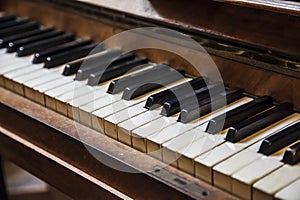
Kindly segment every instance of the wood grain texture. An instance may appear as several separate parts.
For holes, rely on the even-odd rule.
[[[237,61],[223,53],[212,52],[211,56],[219,69],[223,79],[226,84],[231,87],[241,87],[248,93],[259,96],[264,95],[272,95],[277,102],[289,102],[294,103],[296,108],[300,108],[299,94],[296,92],[299,87],[300,83],[299,79],[291,76],[294,72],[286,69],[281,69],[276,72],[256,67],[258,61],[254,60],[247,62]],[[35,20],[47,25],[56,27],[67,31],[74,32],[81,37],[90,37],[96,41],[101,41],[115,34],[127,29],[136,27],[137,24],[128,25],[127,23],[116,22],[105,17],[96,17],[92,14],[80,13],[69,8],[64,9],[48,2],[39,3],[23,0],[3,1],[3,9],[24,17],[28,16]],[[242,37],[246,38],[255,36],[259,42],[269,41],[273,45],[279,44],[276,48],[281,50],[289,43],[291,45],[286,46],[292,52],[298,54],[300,46],[298,38],[298,29],[300,20],[294,16],[289,16],[281,14],[282,16],[273,15],[268,12],[262,12],[258,10],[253,11],[245,16],[252,17],[258,16],[262,19],[243,20],[239,17],[244,16],[241,12],[247,8],[242,8],[236,13],[230,13],[234,11],[224,7],[219,13],[227,12],[238,16],[231,16],[230,19],[237,19],[241,20],[239,25],[235,25],[231,20],[225,20],[221,26],[224,26],[224,31],[230,28],[233,35],[242,30]],[[154,49],[145,49],[137,52],[138,55],[146,56],[153,62],[170,64],[173,68],[183,68],[189,73],[193,75],[200,75],[195,68],[183,58],[178,57],[170,52]],[[185,17],[178,25],[188,25],[194,28],[188,20],[203,19],[196,16],[189,16],[185,10],[183,12],[176,11],[185,6],[175,5],[169,2],[162,6],[162,12],[169,12],[170,17],[176,21],[181,20],[181,18],[176,19],[177,15],[183,15],[180,17]],[[221,7],[216,10],[213,8],[205,9],[206,16],[214,16]],[[199,14],[201,10],[205,8],[205,3],[198,8],[197,12],[193,12],[192,8],[188,5],[188,10],[195,15]],[[205,23],[198,21],[201,26],[205,27]],[[245,28],[249,28],[252,26],[253,30],[245,30]],[[271,31],[265,32],[263,36],[261,30]],[[263,24],[260,20],[267,20]],[[150,2],[155,6],[155,1]],[[263,62],[258,65],[265,65]],[[278,31],[274,31],[277,26]],[[221,23],[216,19],[217,23]],[[284,33],[288,35],[280,35]]]

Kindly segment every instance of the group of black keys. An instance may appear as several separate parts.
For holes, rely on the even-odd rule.
[[[147,66],[148,68],[112,81],[108,88],[108,93],[113,94],[123,92],[123,99],[130,100],[167,85],[183,79],[185,75],[184,70],[172,68],[164,64],[151,64],[146,57],[138,57],[131,53],[124,53],[120,50],[110,50],[101,54],[87,57],[93,49],[98,48],[92,53],[96,54],[106,49],[98,43],[94,43],[89,39],[78,39],[74,34],[65,32],[49,27],[45,27],[34,21],[27,19],[20,19],[13,15],[0,16],[0,48],[6,48],[7,53],[16,52],[19,57],[27,56],[34,54],[33,64],[43,63],[44,68],[51,68],[66,64],[63,72],[64,76],[76,75],[75,80],[88,80],[87,84],[93,86],[97,85],[123,75],[132,70],[142,69]],[[180,113],[177,121],[187,123],[211,112],[212,103],[216,109],[223,107],[222,100],[226,99],[226,103],[229,104],[243,97],[243,90],[237,88],[224,90],[222,83],[211,83],[204,77],[196,77],[189,81],[149,96],[144,107],[150,110],[162,107],[161,114],[168,117]],[[216,134],[222,130],[228,129],[225,140],[235,143],[240,141],[260,130],[294,113],[292,103],[274,104],[272,98],[268,96],[262,96],[210,120],[207,127],[206,132]],[[264,139],[258,153],[269,155],[296,142],[285,151],[282,161],[289,164],[297,164],[300,160],[300,138],[300,121]],[[197,99],[193,103],[189,102],[191,98]]]

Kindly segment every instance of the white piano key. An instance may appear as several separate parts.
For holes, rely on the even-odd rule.
[[[261,143],[262,139],[295,123],[300,120],[300,114],[294,114],[258,132],[261,134],[255,134],[255,136],[247,138],[237,143],[233,144],[236,148],[247,148],[240,152],[216,165],[213,168],[213,175],[214,179],[213,181],[214,185],[223,189],[227,191],[231,192],[232,188],[232,175],[247,165],[256,160],[262,157],[262,155],[257,153],[258,150]]]
[[[291,123],[295,123],[295,120],[300,120],[300,115],[295,114],[270,126],[269,127],[258,132],[252,136],[236,143],[227,142],[221,145],[202,155],[195,159],[195,170],[198,177],[210,183],[213,183],[212,177],[212,167],[231,156],[245,148],[251,145],[253,146],[249,147],[255,152],[257,152],[260,145],[261,140],[269,135],[274,133],[284,128]]]
[[[156,157],[161,158],[161,153],[162,155],[161,148],[162,144],[176,137],[184,132],[192,129],[200,125],[200,127],[198,127],[199,131],[204,131],[206,128],[208,120],[209,120],[214,117],[224,113],[228,111],[246,103],[252,100],[253,99],[245,97],[228,105],[224,108],[221,108],[192,122],[190,123],[184,124],[180,122],[178,122],[161,130],[158,132],[147,137],[147,151],[148,153],[154,151],[153,156],[158,156]],[[194,154],[199,151],[195,150],[199,147],[195,147],[199,144],[191,144],[188,149],[185,149],[185,155],[189,158],[193,158],[197,156],[198,154],[194,155]],[[179,148],[176,153],[180,153],[183,151]],[[191,173],[193,173],[193,172],[189,170],[185,170]],[[180,163],[178,163],[179,168],[180,167]],[[219,136],[215,137],[219,138]],[[202,143],[202,141],[198,142]],[[197,143],[197,141],[194,142]]]
[[[67,91],[61,95],[57,97],[53,97],[55,98],[56,110],[60,113],[64,115],[68,116],[68,103],[72,101],[74,99],[80,97],[84,95],[88,95],[92,93],[93,92],[93,88],[89,86],[85,85],[80,82],[74,81],[74,84],[71,90]],[[71,114],[70,112],[69,114]]]
[[[34,89],[41,93],[45,93],[45,92],[54,88],[57,88],[63,86],[72,82],[74,81],[68,77],[65,77],[51,81],[47,83],[42,84],[34,87],[33,89]]]
[[[194,142],[207,135],[208,134],[203,131],[201,131],[197,128],[195,128],[182,134],[163,144],[162,152],[163,160],[164,161],[167,163],[171,163],[172,165],[177,167],[177,159],[181,156],[178,152],[177,154],[178,149],[182,149],[187,148]]]
[[[99,92],[97,96],[96,94],[97,100],[95,97],[93,101],[90,100],[86,101],[87,103],[79,105],[79,104],[76,105],[70,104],[73,108],[73,112],[75,107],[76,110],[77,118],[77,119],[87,125],[91,126],[91,120],[86,114],[93,112],[94,108],[101,108],[109,105],[115,103],[113,102],[120,101],[122,97],[122,95],[120,94],[112,95],[108,94],[103,91],[101,92]],[[90,96],[90,94],[86,94],[89,96]]]
[[[93,112],[91,117],[92,119],[92,127],[97,130],[103,132],[105,119],[107,117],[124,109],[126,109],[132,106],[145,101],[149,96],[150,95],[175,86],[183,83],[190,80],[191,79],[186,78],[186,79],[179,80],[173,83],[169,84],[164,87],[155,90],[136,98],[129,101],[121,99],[121,100],[114,102],[110,105],[107,105],[107,106]],[[87,112],[82,110],[82,113],[79,113],[86,117],[87,120],[89,120],[90,116],[86,113]],[[94,103],[94,107],[97,107],[97,103]]]
[[[12,71],[6,72],[4,74],[5,77],[12,79],[17,79],[17,77],[26,75],[27,74],[31,73],[35,73],[39,71],[43,71],[57,74],[61,76],[62,77],[64,77],[65,76],[61,75],[61,72],[64,68],[64,66],[60,66],[55,68],[49,69],[43,68],[43,64],[32,64],[30,65],[25,65],[22,67],[16,69]]]
[[[233,177],[232,188],[232,193],[240,197],[245,198],[249,198],[253,196],[252,191],[253,191],[252,184],[260,179],[261,179],[269,174],[273,171],[280,168],[284,163],[280,162],[281,159],[286,149],[287,148],[284,148],[280,150],[271,155],[267,156],[263,156],[257,160],[241,169],[235,174],[231,177]],[[268,198],[269,196],[260,192],[256,190],[256,194],[258,197],[261,196]],[[249,174],[250,171],[254,171],[257,172],[253,174]],[[264,167],[267,163],[268,167]]]
[[[217,164],[240,151],[241,151],[242,148],[240,146],[236,146],[232,143],[228,142],[226,142],[218,146],[207,152],[195,158],[195,173],[197,177],[202,179],[203,180],[212,184],[213,182],[213,178],[212,180],[213,175],[212,168]]]
[[[0,52],[1,56],[3,54],[5,54],[6,50],[6,48],[2,48],[1,50],[0,48]]]
[[[0,59],[4,61],[0,64],[0,67],[14,63],[20,63],[21,65],[25,64],[30,65],[33,59],[33,55],[22,57],[17,57],[15,53],[13,54],[8,54],[2,55]]]
[[[22,85],[32,88],[34,87],[42,84],[56,79],[60,79],[63,78],[61,75],[53,73],[51,73],[47,71],[46,72],[43,76],[40,76],[34,79],[24,82],[24,84]]]
[[[55,69],[46,69],[42,68],[43,64],[39,64],[35,65],[30,65],[8,72],[4,74],[4,82],[6,87],[22,95],[26,93],[27,97],[33,100],[35,99],[32,97],[36,95],[39,96],[39,93],[35,94],[35,90],[33,90],[34,87],[41,84],[46,83],[55,79],[59,79],[63,77],[65,77],[64,76],[58,73],[63,67],[64,66],[61,66]],[[23,78],[25,77],[33,77],[28,80],[28,81]],[[42,102],[38,101],[36,102],[40,103]],[[34,74],[39,74],[37,75]]]
[[[131,131],[141,126],[158,118],[162,117],[160,114],[161,109],[158,109],[160,108],[149,111],[147,111],[139,115],[132,117],[132,118],[122,122],[119,124],[118,125],[118,140],[130,146],[131,146]],[[143,102],[144,104],[146,103],[144,102]]]
[[[27,66],[20,68],[22,69],[18,68],[15,70],[10,71],[6,72],[3,73],[6,78],[12,79],[19,76],[33,72],[42,68],[42,64],[36,64],[38,65],[34,65],[34,67],[27,67]]]
[[[166,127],[158,132],[146,137],[147,147],[147,153],[151,155],[160,159],[162,159],[162,144],[174,138],[187,131],[192,129],[200,124],[205,123],[205,120],[201,120],[203,121],[198,121],[193,123],[185,124],[178,122],[167,127]],[[207,123],[205,126],[206,127]]]
[[[5,86],[10,89],[18,93],[19,93],[19,90],[23,96],[24,94],[24,90],[23,83],[27,81],[35,79],[41,77],[46,75],[44,74],[50,73],[44,70],[40,70],[38,71],[23,75],[24,76],[19,76],[15,78],[13,79],[15,80],[4,79]]]
[[[230,192],[232,191],[232,180],[231,176],[240,169],[248,165],[261,157],[262,157],[262,155],[252,151],[248,149],[246,149],[242,151],[227,159],[214,167],[213,168],[214,185],[227,191]]]
[[[277,199],[294,200],[300,200],[299,190],[300,188],[300,179],[298,179],[281,190],[275,194],[275,198]]]
[[[143,101],[147,98],[147,95],[143,95],[143,96],[129,101],[121,100],[121,102],[118,94],[116,99],[110,103],[113,103],[110,105],[103,105],[103,103],[99,102],[91,102],[88,104],[81,106],[78,108],[79,112],[79,121],[80,121],[86,125],[91,127],[102,132],[103,130],[103,126],[98,124],[101,124],[104,118],[114,113]],[[114,80],[122,78],[132,74],[140,72],[148,69],[154,67],[152,66],[148,66],[143,68],[129,73],[115,78],[110,80],[103,84],[103,91],[102,91],[105,95],[110,96],[110,94],[106,93],[107,90],[110,83]]]
[[[0,69],[0,74],[4,74],[8,72],[20,69],[23,69],[27,67],[27,66],[31,66],[29,64],[25,64],[20,61],[20,62],[13,63],[1,66]]]
[[[92,113],[91,117],[92,119],[92,126],[93,128],[102,132],[104,131],[104,118],[105,118],[113,114],[123,110],[139,103],[143,101],[143,99],[141,100],[126,101],[121,99],[122,95],[123,94],[115,94],[117,95],[112,95],[111,99],[113,96],[114,98],[119,101],[113,101],[108,98],[105,98],[106,101],[104,102],[98,101],[100,102],[94,102],[95,107],[100,108]],[[84,116],[84,110],[80,110],[82,111],[82,116]]]
[[[16,77],[14,80],[14,81],[22,84],[28,81],[41,77],[44,75],[45,75],[51,72],[49,72],[45,69],[43,69],[27,74],[25,74],[21,76]]]
[[[95,122],[93,127],[97,130],[97,121],[99,121],[108,116],[119,111],[144,101],[144,98],[132,99],[134,100],[129,101],[123,100],[121,99],[122,95],[123,94],[116,94],[112,95],[104,92],[109,98],[114,97],[118,97],[113,99],[113,101],[111,100],[109,104],[104,104],[101,102],[90,102],[92,103],[83,107],[80,107],[80,114],[83,116],[85,113],[92,112],[92,120]]]
[[[4,66],[5,65],[10,64],[14,62],[17,62],[18,61],[17,57],[18,58],[16,53],[4,53],[6,54],[2,54],[1,53],[0,58],[2,61],[0,65],[0,67]]]
[[[114,138],[117,139],[117,124],[121,123],[121,122],[131,118],[139,114],[147,111],[148,110],[144,108],[144,102],[137,104],[126,109],[109,116],[105,118],[104,125],[104,130],[105,134],[109,135],[109,136]]]
[[[132,131],[132,146],[136,149],[141,150],[139,151],[146,152],[147,150],[147,148],[146,137],[158,131],[162,130],[162,129],[171,125],[177,122],[178,116],[179,115],[172,115],[174,116],[166,117],[162,117],[153,121],[150,122]]]
[[[70,92],[68,91],[73,91],[75,87],[78,87],[78,82],[73,81],[69,83],[58,88],[56,88],[49,90],[45,92],[45,103],[46,107],[50,108],[54,110],[56,110],[56,97],[58,97],[64,94]]]
[[[62,77],[64,78],[55,79],[33,87],[34,88],[26,87],[25,89],[26,97],[34,101],[43,105],[45,105],[46,104],[45,99],[46,97],[44,93],[49,90],[53,89],[54,88],[59,88],[72,82],[74,81],[68,77]]]
[[[108,103],[103,103],[100,101],[91,102],[81,107],[79,111],[81,120],[82,121],[87,124],[91,124],[90,119],[95,122],[92,125],[94,129],[97,129],[97,121],[112,114],[112,113],[117,112],[126,108],[131,105],[135,105],[128,102],[130,101],[122,101],[120,100],[115,102],[110,103],[112,101],[107,101]],[[120,95],[117,96],[121,99]]]
[[[253,189],[253,199],[272,199],[276,192],[280,191],[283,188],[287,186],[298,179],[300,179],[300,164],[292,166],[287,164],[282,167],[271,173],[255,183],[254,182]],[[298,194],[300,194],[299,192],[298,190]]]
[[[232,175],[233,180],[232,183],[232,193],[237,196],[244,199],[248,199],[250,200],[252,195],[252,184],[253,184],[260,179],[277,169],[283,165],[283,163],[279,162],[278,159],[270,157],[264,156],[262,156],[262,157],[254,161],[248,165],[238,171]]]

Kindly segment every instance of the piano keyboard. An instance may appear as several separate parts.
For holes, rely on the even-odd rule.
[[[274,104],[272,98],[267,96],[253,98],[245,95],[240,88],[228,88],[223,92],[219,84],[208,82],[206,77],[177,76],[185,73],[181,70],[175,70],[164,64],[152,63],[143,57],[138,57],[131,53],[123,54],[121,50],[108,49],[104,47],[92,55],[88,55],[98,44],[91,41],[78,38],[73,34],[42,26],[28,19],[20,19],[12,15],[0,16],[0,75],[0,85],[23,96],[84,124],[138,150],[155,157],[243,199],[293,199],[298,198],[297,191],[300,187],[300,115],[293,111],[293,105],[286,103]],[[218,107],[216,111],[211,111],[211,99],[208,91],[213,91],[213,98],[215,102],[226,96],[227,105]],[[191,104],[189,100],[193,95],[199,105]],[[162,87],[157,84],[143,84],[156,82],[166,87]],[[194,92],[189,93],[188,87],[192,88]],[[173,93],[180,94],[177,98]],[[80,67],[84,62],[86,67]],[[107,63],[111,63],[106,70]],[[224,125],[221,121],[225,117]]]

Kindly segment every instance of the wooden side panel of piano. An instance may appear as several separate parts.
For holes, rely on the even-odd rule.
[[[193,1],[188,5],[184,5],[186,10],[181,13],[183,4],[167,3],[163,5],[158,1],[145,1],[147,6],[140,9],[124,5],[118,5],[118,1],[113,1],[111,6],[118,6],[119,11],[110,9],[107,3],[92,1],[88,3],[100,4],[104,7],[79,2],[55,0],[51,2],[10,0],[11,1],[1,1],[0,6],[5,12],[14,13],[20,16],[29,17],[46,25],[51,25],[64,30],[77,33],[80,37],[90,37],[96,41],[101,41],[121,31],[137,27],[150,26],[163,26],[176,29],[185,33],[200,41],[208,41],[206,49],[211,55],[219,69],[225,83],[231,87],[241,87],[248,93],[256,96],[269,95],[275,98],[277,102],[293,102],[296,108],[300,108],[300,94],[296,92],[300,85],[299,61],[300,43],[297,35],[300,31],[300,21],[297,12],[287,13],[280,13],[216,2]],[[70,195],[79,199],[98,196],[110,198],[121,197],[125,193],[137,198],[142,198],[145,194],[150,198],[155,198],[158,192],[162,198],[169,197],[180,199],[189,196],[213,199],[234,198],[229,195],[171,167],[165,168],[171,173],[202,189],[200,194],[168,179],[158,178],[154,172],[143,174],[130,174],[119,172],[97,162],[86,150],[79,140],[86,142],[92,151],[99,151],[101,156],[107,154],[112,162],[116,162],[132,169],[148,172],[153,171],[155,166],[161,166],[161,163],[97,133],[79,124],[74,125],[73,121],[1,88],[1,102],[5,104],[1,108],[1,115],[5,112],[5,120],[1,121],[0,137],[1,145],[0,151],[3,156],[30,170],[44,179],[48,179],[49,183],[57,186]],[[186,61],[171,53],[147,48],[136,53],[146,56],[156,62],[168,63],[175,67],[185,68],[190,74],[197,75],[192,66]],[[249,53],[253,56],[241,56],[231,51],[234,47]],[[226,24],[217,21],[224,16],[234,17],[232,23]],[[85,130],[88,136],[80,139],[76,133],[76,127]],[[124,152],[117,152],[110,145],[120,146],[124,151],[136,154],[135,158]],[[157,9],[158,15],[153,13],[148,15],[146,11]],[[285,38],[280,34],[271,34],[284,29]],[[246,12],[250,15],[239,19],[240,14]],[[248,34],[252,30],[256,30],[255,34]],[[20,123],[12,124],[17,118]],[[214,17],[213,26],[209,20]],[[257,38],[264,38],[260,44]],[[194,10],[194,15],[186,16]],[[253,25],[245,27],[245,23]],[[214,12],[208,8],[215,8]],[[220,12],[223,8],[227,12]],[[70,182],[82,184],[70,184]],[[100,142],[105,140],[109,143]],[[24,151],[24,155],[19,154]],[[263,24],[273,21],[269,24]]]

